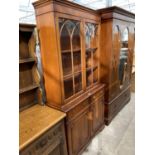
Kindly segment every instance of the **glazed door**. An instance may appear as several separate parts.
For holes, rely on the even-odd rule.
[[[80,21],[62,18],[59,18],[59,27],[60,43],[61,55],[61,59],[63,78],[64,97],[64,99],[68,99],[73,96],[74,96],[80,92],[81,90],[82,92],[82,66],[81,47],[81,31],[80,27],[81,23]]]
[[[87,88],[92,86],[96,83],[98,82],[99,76],[99,66],[98,55],[99,45],[98,47],[99,40],[99,36],[98,25],[93,23],[85,23],[85,58],[86,78],[86,86]]]
[[[130,60],[131,56],[130,58],[129,43],[128,44],[129,36],[129,29],[127,28],[125,28],[122,33],[121,36],[121,44],[119,62],[120,60],[119,65],[119,74],[120,88],[121,90],[125,88],[127,87],[125,86],[128,86],[130,82]]]
[[[81,115],[75,120],[70,124],[68,126],[68,135],[69,151],[69,155],[77,155],[80,151],[88,142],[90,138],[90,117],[91,113],[90,112],[88,107],[88,109],[84,111],[86,112],[81,113]]]
[[[109,90],[109,101],[115,98],[119,93],[120,87],[119,89],[120,84],[119,77],[119,64],[120,62],[119,57],[121,44],[120,41],[120,34],[121,34],[119,25],[115,25],[114,23],[113,27],[112,44],[111,58],[109,63],[110,65],[110,75],[109,79],[110,83]]]

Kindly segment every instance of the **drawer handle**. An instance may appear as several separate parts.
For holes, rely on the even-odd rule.
[[[91,96],[91,93],[88,93],[88,96]]]
[[[48,136],[48,138],[50,141],[53,137],[53,134],[52,134]]]
[[[53,132],[54,136],[57,135],[58,131],[55,131]]]
[[[125,94],[125,97],[129,96],[127,95],[129,94]]]
[[[40,142],[40,146],[41,148],[45,146],[47,144],[47,140],[46,139]]]

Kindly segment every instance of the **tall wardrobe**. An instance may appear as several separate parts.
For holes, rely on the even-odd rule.
[[[101,16],[101,32],[100,49],[101,47],[100,56],[101,67],[100,74],[101,82],[105,83],[106,84],[105,95],[105,123],[108,125],[112,120],[124,106],[126,104],[129,102],[131,94],[130,88],[132,72],[133,58],[134,53],[135,37],[135,15],[132,13],[118,7],[112,7],[104,9],[98,10]]]

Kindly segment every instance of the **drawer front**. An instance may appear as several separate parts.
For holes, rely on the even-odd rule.
[[[67,114],[67,120],[71,120],[75,118],[75,117],[81,113],[82,113],[83,110],[90,106],[89,99],[86,100],[82,102],[74,108],[70,110]]]
[[[59,123],[53,127],[43,135],[39,138],[36,140],[26,148],[20,152],[20,155],[42,155],[46,153],[42,153],[49,149],[49,146],[53,145],[55,142],[56,141],[59,139],[62,141],[63,141],[63,122],[61,122]]]
[[[96,102],[96,101],[101,99],[104,100],[104,92],[105,91],[101,90],[99,91],[93,95],[92,94],[91,100],[92,102]]]
[[[127,89],[124,93],[117,98],[112,104],[110,104],[109,112],[112,113],[116,111],[123,106],[126,101],[127,103],[127,99],[128,101],[130,97],[130,89]]]

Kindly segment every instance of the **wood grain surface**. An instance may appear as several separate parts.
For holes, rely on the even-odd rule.
[[[67,115],[64,113],[59,111],[52,108],[50,108],[47,106],[36,105],[28,109],[21,112],[20,111],[19,120],[19,147],[20,151],[22,149],[32,142],[46,131],[57,123],[65,117]]]

